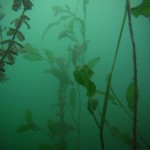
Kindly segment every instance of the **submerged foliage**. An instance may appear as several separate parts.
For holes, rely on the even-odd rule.
[[[19,1],[13,1],[12,9],[16,11],[18,11],[22,5],[24,9],[23,9],[22,13],[17,19],[13,20],[10,24],[14,24],[15,27],[9,27],[7,33],[7,35],[9,38],[5,40],[3,40],[3,38],[2,33],[3,29],[0,25],[0,43],[1,47],[0,52],[0,82],[2,82],[6,80],[5,73],[5,66],[6,64],[11,65],[13,65],[15,61],[15,58],[20,51],[18,50],[21,48],[23,48],[23,45],[19,43],[22,42],[25,40],[25,36],[23,34],[20,30],[20,28],[24,23],[30,30],[30,24],[29,26],[28,22],[30,19],[29,17],[25,15],[26,10],[31,10],[31,9],[33,5],[30,1],[31,0],[23,0]],[[4,18],[4,15],[0,14],[1,20],[3,16]]]
[[[32,130],[36,131],[41,130],[39,128],[35,123],[33,119],[32,114],[30,110],[31,109],[27,109],[25,112],[25,115],[24,115],[26,123],[21,125],[17,128],[17,132],[20,133],[27,132],[25,131]]]
[[[134,99],[134,82],[131,82],[128,87],[126,93],[126,97],[128,104],[129,109],[132,111],[133,111]],[[137,91],[138,95],[139,98],[139,91]]]
[[[25,45],[21,50],[21,51],[25,51],[24,55],[23,56],[24,58],[30,61],[39,61],[43,60],[43,58],[39,52],[39,50],[33,47],[32,46],[31,44],[27,43]]]
[[[83,86],[87,89],[87,93],[88,97],[94,96],[94,95],[96,91],[96,84],[95,86],[94,82],[91,81],[91,77],[95,74],[94,73],[88,66],[89,65],[83,65],[85,66],[80,67],[82,66],[77,66],[74,71],[73,74],[75,79],[77,83]]]
[[[139,5],[137,7],[131,8],[131,12],[135,17],[139,17],[137,16],[142,15],[146,17],[150,17],[150,0],[143,0],[143,2]]]

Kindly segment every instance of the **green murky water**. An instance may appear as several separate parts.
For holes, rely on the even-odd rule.
[[[133,51],[129,29],[128,18],[126,18],[122,34],[118,52],[109,88],[109,95],[106,94],[106,85],[110,78],[109,74],[112,66],[125,10],[125,1],[118,0],[114,1],[110,0],[45,0],[23,0],[19,1],[7,0],[0,0],[0,12],[1,40],[0,49],[0,150],[80,150],[86,149],[89,150],[102,150],[101,143],[100,132],[101,120],[104,119],[103,137],[105,150],[127,150],[132,149],[133,110],[134,84],[132,84],[134,79],[133,62]],[[149,108],[150,104],[149,100],[150,78],[149,60],[150,52],[150,25],[149,21],[150,11],[150,4],[149,0],[145,1],[144,6],[140,7],[142,0],[131,0],[131,8],[139,6],[136,10],[131,9],[132,24],[134,39],[136,47],[137,65],[138,98],[137,115],[137,149],[146,150],[150,149],[150,134],[149,124],[150,126]],[[105,96],[108,97],[108,101],[105,118],[101,117]],[[134,17],[135,13],[138,17]]]

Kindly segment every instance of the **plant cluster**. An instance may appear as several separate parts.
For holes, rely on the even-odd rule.
[[[20,52],[19,49],[24,47],[23,46],[23,45],[19,43],[25,40],[25,38],[23,34],[20,30],[21,26],[24,24],[26,25],[29,30],[30,28],[30,24],[29,26],[28,22],[30,19],[29,17],[25,15],[25,13],[27,10],[31,10],[33,5],[30,0],[14,0],[12,5],[12,9],[15,11],[17,11],[21,9],[22,6],[23,8],[23,10],[21,15],[17,18],[10,22],[12,23],[9,24],[14,24],[14,27],[9,27],[9,29],[7,31],[7,35],[9,38],[5,40],[3,40],[2,34],[3,28],[1,27],[0,33],[1,37],[0,42],[1,46],[0,51],[0,82],[2,82],[6,80],[7,79],[5,73],[5,66],[6,64],[11,65],[13,65],[15,61],[15,56]],[[4,17],[4,14],[1,13],[1,18]]]
[[[47,122],[47,129],[46,131],[39,127],[34,120],[30,109],[27,109],[25,113],[25,118],[26,122],[17,128],[17,133],[22,133],[28,131],[28,130],[41,131],[54,141],[52,144],[39,144],[39,150],[67,150],[67,145],[66,136],[69,131],[77,130],[78,135],[77,144],[77,149],[79,149],[80,135],[80,121],[81,105],[80,86],[84,87],[87,92],[87,108],[100,131],[101,150],[105,150],[104,132],[103,130],[105,126],[115,138],[121,139],[125,143],[132,147],[132,150],[141,149],[140,145],[137,141],[137,135],[150,150],[150,146],[144,137],[137,128],[137,107],[139,95],[137,76],[136,47],[133,34],[131,15],[137,16],[142,15],[146,17],[150,17],[150,0],[145,0],[138,6],[134,8],[131,8],[129,0],[126,0],[126,3],[124,15],[118,39],[115,53],[110,72],[108,74],[108,79],[106,84],[106,88],[104,91],[98,89],[92,78],[94,74],[94,66],[100,61],[100,57],[93,58],[86,63],[85,62],[86,52],[88,49],[88,45],[89,41],[86,37],[86,33],[87,5],[89,4],[89,0],[83,0],[82,6],[83,14],[82,18],[76,15],[67,4],[64,7],[60,6],[53,6],[54,16],[58,19],[54,22],[52,22],[48,25],[43,34],[42,39],[46,38],[46,35],[50,29],[65,22],[65,25],[62,31],[58,35],[58,39],[61,40],[68,38],[71,44],[67,50],[68,52],[68,59],[66,60],[62,57],[58,57],[54,56],[53,52],[47,49],[43,50],[45,55],[42,55],[39,50],[33,47],[28,42],[24,47],[14,39],[21,41],[25,39],[23,35],[19,30],[22,24],[25,23],[29,29],[30,25],[26,22],[30,19],[24,15],[26,10],[31,9],[32,5],[26,5],[31,4],[24,0],[20,1],[15,1],[12,7],[15,11],[19,10],[22,5],[24,6],[23,13],[19,18],[11,22],[15,24],[15,28],[9,28],[7,35],[13,37],[10,39],[1,41],[2,48],[0,50],[0,54],[1,58],[0,62],[1,80],[4,75],[4,68],[5,64],[14,64],[14,57],[18,52],[18,45],[20,50],[24,52],[23,57],[27,60],[35,62],[38,61],[45,61],[50,65],[48,72],[56,78],[58,82],[58,90],[56,91],[57,99],[57,107],[59,108],[57,121],[49,118]],[[128,17],[129,29],[133,51],[133,63],[134,77],[128,86],[126,92],[126,97],[128,105],[126,109],[114,91],[111,81],[113,77],[113,72],[115,65],[125,23]],[[126,132],[121,130],[116,126],[112,126],[106,118],[107,108],[109,102],[112,102],[112,104],[120,106],[131,119],[133,123],[133,131],[132,136]],[[65,120],[65,109],[69,109],[74,124],[72,125]],[[96,95],[100,95],[104,97],[104,99],[102,111],[100,111],[99,101]],[[78,105],[78,116],[75,115],[76,98],[79,100]],[[8,45],[5,49],[3,45]],[[74,79],[71,78],[73,75]]]

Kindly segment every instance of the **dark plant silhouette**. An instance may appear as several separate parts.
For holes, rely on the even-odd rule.
[[[87,0],[83,0],[82,9],[83,7],[83,18],[81,18],[71,11],[70,7],[66,4],[64,7],[60,6],[53,6],[52,8],[54,12],[55,17],[59,18],[55,21],[50,23],[44,32],[42,39],[46,38],[46,35],[51,28],[65,22],[65,25],[62,31],[58,35],[58,39],[61,40],[67,37],[71,43],[68,49],[68,59],[67,61],[62,58],[55,57],[51,51],[47,49],[44,49],[45,56],[41,55],[37,49],[32,47],[29,43],[25,45],[22,49],[26,52],[23,57],[28,60],[33,61],[45,61],[49,63],[50,67],[51,68],[47,71],[56,78],[58,82],[58,90],[56,91],[57,97],[57,105],[59,109],[58,113],[59,118],[57,122],[52,119],[48,119],[48,128],[46,132],[37,125],[33,120],[31,112],[29,108],[25,113],[25,118],[27,123],[22,125],[18,127],[17,131],[21,133],[30,129],[37,131],[41,131],[49,136],[50,138],[54,139],[57,137],[57,145],[43,144],[39,144],[39,149],[44,150],[51,150],[49,149],[58,150],[67,150],[67,142],[65,139],[65,137],[69,131],[76,129],[78,130],[78,136],[77,149],[79,149],[80,133],[80,120],[82,120],[80,117],[81,108],[80,103],[81,101],[80,90],[79,86],[83,86],[87,92],[87,108],[89,112],[93,118],[96,124],[100,131],[100,135],[101,149],[105,150],[104,131],[104,127],[107,127],[111,134],[115,137],[122,140],[122,141],[130,146],[133,150],[140,149],[140,144],[136,141],[137,134],[150,150],[150,147],[148,143],[140,132],[137,128],[137,103],[139,92],[137,85],[137,74],[136,55],[136,51],[132,28],[131,13],[135,16],[143,15],[146,16],[150,16],[149,9],[150,5],[148,0],[144,0],[139,6],[131,9],[130,6],[130,1],[126,0],[125,10],[119,36],[117,42],[115,54],[111,65],[111,69],[108,75],[105,92],[96,88],[97,86],[92,79],[94,75],[94,66],[99,62],[100,58],[96,57],[90,60],[85,63],[86,52],[88,49],[88,44],[89,40],[86,39],[86,14],[87,10],[86,7],[89,1]],[[115,62],[116,62],[125,23],[127,16],[128,18],[129,26],[129,30],[133,48],[133,56],[134,76],[134,80],[130,82],[127,88],[126,93],[128,108],[123,105],[114,90],[111,82],[113,77],[113,71],[115,67]],[[109,102],[113,103],[112,104],[120,106],[131,119],[133,122],[133,132],[132,136],[126,132],[122,131],[116,126],[112,126],[107,119],[106,115],[107,111],[107,107]],[[69,110],[71,115],[74,122],[74,126],[73,126],[65,121],[65,105]],[[79,105],[79,116],[75,116],[74,114],[75,98],[78,93]],[[102,112],[100,110],[99,101],[96,95],[100,95],[104,97]],[[72,72],[70,73],[71,68],[73,71],[74,80],[71,79]],[[80,37],[76,35],[77,29],[80,31]],[[67,90],[70,90],[68,95]]]
[[[24,24],[30,29],[30,24],[29,26],[28,22],[30,19],[29,17],[25,15],[25,13],[27,10],[31,10],[33,5],[30,0],[14,0],[12,5],[12,9],[15,11],[18,11],[23,5],[23,9],[22,13],[19,18],[16,19],[11,22],[11,24],[15,24],[15,26],[14,28],[10,27],[9,28],[7,32],[7,36],[11,37],[10,38],[5,40],[2,39],[2,27],[1,30],[1,40],[0,45],[1,43],[2,47],[0,50],[0,81],[4,81],[6,78],[5,73],[4,75],[5,70],[5,66],[6,64],[11,65],[13,65],[15,61],[15,57],[18,53],[19,52],[19,48],[22,48],[23,46],[23,45],[19,43],[25,40],[25,38],[22,32],[20,31],[19,31],[21,26]]]

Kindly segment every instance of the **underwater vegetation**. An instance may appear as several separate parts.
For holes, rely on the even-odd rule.
[[[141,133],[137,123],[137,109],[140,92],[138,88],[138,76],[137,72],[138,68],[136,57],[137,53],[136,42],[134,38],[134,29],[132,25],[132,17],[145,16],[146,18],[150,17],[150,0],[143,0],[141,4],[131,9],[130,0],[126,0],[123,19],[121,24],[120,31],[116,45],[115,53],[113,59],[107,78],[104,91],[98,88],[98,83],[95,83],[92,77],[97,73],[94,70],[95,66],[99,64],[100,60],[99,55],[86,61],[86,53],[89,49],[89,45],[90,39],[87,39],[86,21],[87,17],[88,5],[90,5],[90,0],[83,0],[81,5],[82,9],[82,15],[80,16],[73,11],[68,4],[61,6],[60,5],[52,6],[53,14],[54,12],[55,21],[51,21],[47,26],[42,35],[42,40],[45,40],[47,33],[53,28],[62,27],[60,33],[58,33],[58,40],[63,40],[67,38],[69,42],[69,45],[67,50],[68,57],[60,56],[55,55],[53,51],[48,49],[42,49],[40,50],[36,48],[31,43],[21,44],[25,41],[25,37],[20,28],[24,25],[30,30],[29,20],[31,19],[26,15],[26,11],[32,11],[32,7],[34,6],[30,0],[14,0],[12,6],[12,10],[16,12],[22,11],[21,15],[17,18],[12,20],[9,24],[13,25],[7,29],[0,24],[0,37],[1,35],[0,44],[1,45],[0,52],[0,84],[8,80],[6,76],[5,67],[7,65],[14,65],[16,56],[20,53],[24,59],[30,62],[35,62],[42,61],[47,63],[49,67],[45,72],[51,76],[53,76],[57,82],[58,86],[56,93],[57,96],[56,103],[57,110],[55,119],[48,117],[47,122],[44,129],[40,127],[40,126],[33,117],[31,108],[27,109],[24,114],[25,122],[18,126],[17,133],[22,134],[28,131],[41,132],[49,137],[52,142],[48,143],[39,144],[39,150],[68,150],[67,141],[68,132],[77,132],[76,149],[79,150],[80,148],[81,117],[81,102],[82,100],[80,88],[81,86],[86,91],[87,105],[87,109],[95,124],[99,130],[100,144],[102,150],[106,150],[106,142],[104,138],[105,133],[104,128],[106,127],[112,136],[120,140],[129,146],[132,150],[143,149],[137,139],[137,137],[143,142],[148,149],[150,149],[150,145],[146,138]],[[112,84],[113,74],[116,62],[124,28],[124,24],[128,21],[128,29],[130,36],[132,48],[133,68],[133,80],[129,81],[129,84],[125,91],[126,95],[126,102],[129,107],[125,107],[115,91]],[[132,123],[132,133],[130,134],[116,126],[112,125],[107,118],[107,109],[110,102],[115,106],[119,106],[129,117]],[[68,122],[65,117],[65,109],[69,110],[73,123]],[[103,106],[99,105],[99,96],[103,97]],[[5,29],[8,39],[4,40],[2,34]],[[2,20],[5,16],[4,12],[0,12],[0,20]],[[80,0],[78,0],[75,8],[77,8]]]
[[[5,66],[6,64],[11,65],[13,65],[15,61],[15,57],[19,52],[19,48],[23,47],[23,46],[20,42],[24,41],[26,39],[21,31],[19,31],[21,26],[24,24],[26,25],[29,30],[30,28],[30,24],[29,26],[28,22],[30,19],[29,17],[25,15],[25,13],[27,10],[31,10],[32,6],[32,3],[28,0],[14,0],[12,5],[12,9],[15,11],[18,11],[23,5],[23,10],[21,16],[13,20],[12,20],[10,24],[14,24],[14,27],[9,27],[8,32],[7,30],[7,35],[9,38],[5,40],[3,40],[2,33],[3,29],[1,26],[1,33],[0,31],[1,36],[1,40],[0,45],[1,43],[0,56],[0,80],[1,82],[6,80],[7,79],[5,75]],[[3,16],[4,18],[4,15]]]

